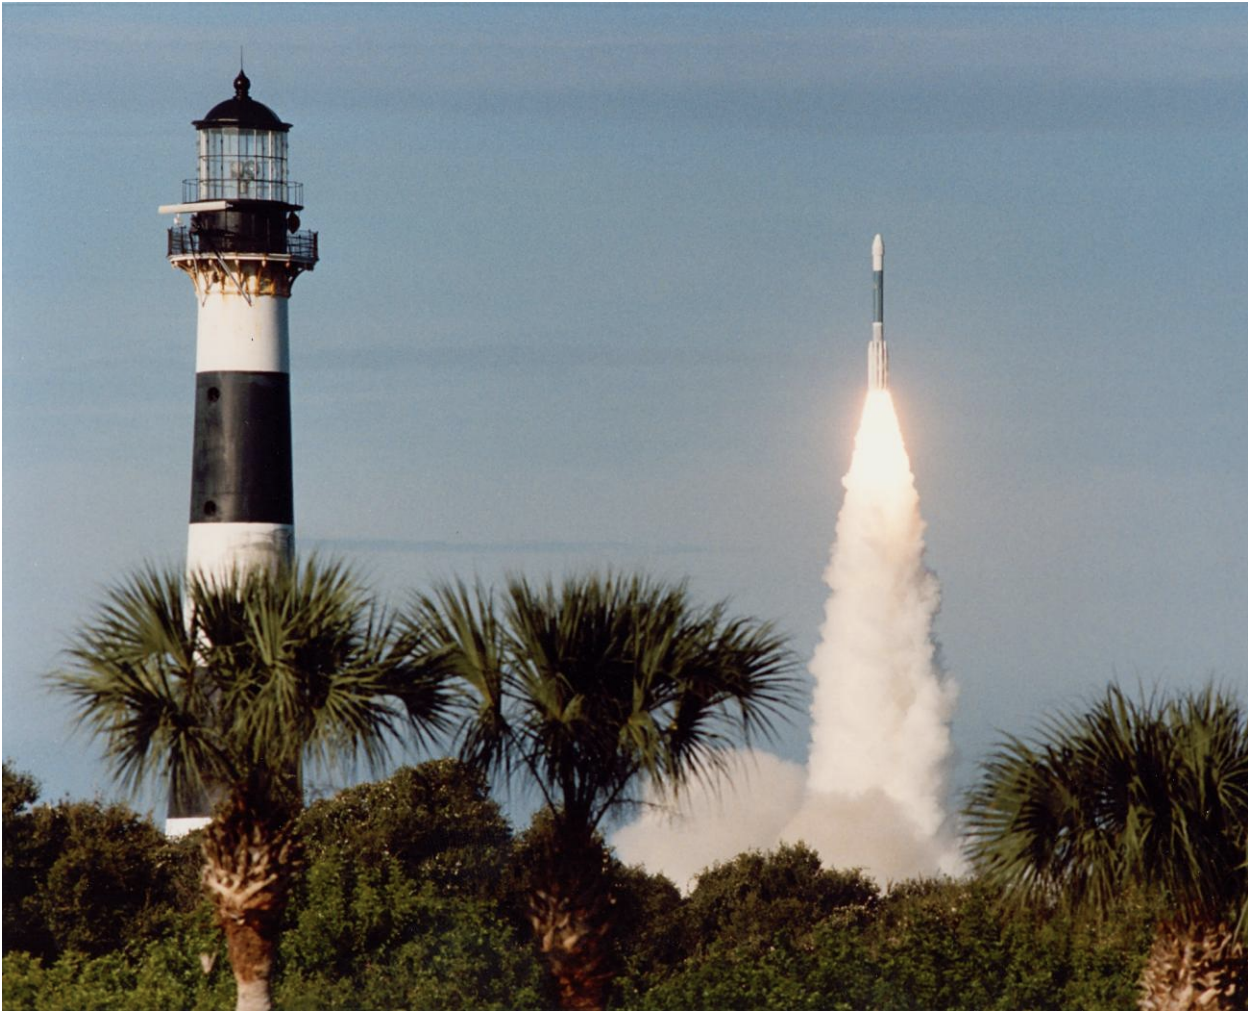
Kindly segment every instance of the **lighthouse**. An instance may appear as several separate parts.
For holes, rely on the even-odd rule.
[[[233,83],[235,93],[193,123],[197,133],[197,173],[182,183],[182,203],[160,206],[160,213],[175,214],[167,245],[168,262],[190,278],[197,303],[195,402],[186,572],[210,579],[290,562],[294,548],[288,307],[294,280],[318,262],[318,234],[300,230],[303,185],[288,179],[288,124],[250,95],[250,81],[241,69]],[[206,823],[208,799],[171,797],[167,829],[172,835]]]

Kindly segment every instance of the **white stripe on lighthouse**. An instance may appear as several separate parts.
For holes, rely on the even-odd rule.
[[[261,567],[267,567],[292,558],[294,549],[294,526],[261,522],[238,522],[234,523],[191,523],[188,530],[187,563],[188,572],[200,574],[207,578],[218,579],[227,577],[235,570],[242,573]]]
[[[227,289],[211,291],[202,301],[198,312],[196,372],[227,371],[289,373],[288,296],[251,295],[249,301],[241,295]]]

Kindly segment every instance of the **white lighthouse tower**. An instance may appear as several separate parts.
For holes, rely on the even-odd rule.
[[[176,215],[168,236],[168,260],[191,279],[198,304],[194,430],[187,563],[187,573],[212,577],[290,562],[293,555],[294,529],[290,407],[288,309],[293,281],[318,262],[317,233],[299,230],[303,185],[288,180],[287,142],[290,125],[249,95],[250,81],[241,70],[234,81],[234,96],[213,107],[203,119],[194,121],[198,143],[197,175],[183,182],[182,202],[159,209]],[[184,832],[208,821],[208,799],[171,797],[167,832]]]

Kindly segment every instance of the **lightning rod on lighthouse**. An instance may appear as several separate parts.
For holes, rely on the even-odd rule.
[[[177,216],[168,232],[167,260],[191,279],[197,302],[196,375],[187,574],[211,579],[290,562],[295,546],[291,438],[288,308],[292,285],[301,272],[313,269],[318,259],[318,233],[300,230],[302,184],[288,180],[288,124],[250,95],[250,81],[241,69],[234,81],[234,96],[214,106],[203,119],[192,121],[197,133],[197,172],[182,184],[182,202],[158,209]],[[174,834],[204,824],[210,814],[206,797],[170,797],[167,831]]]

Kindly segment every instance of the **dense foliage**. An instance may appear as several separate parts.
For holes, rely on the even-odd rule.
[[[1002,905],[996,888],[983,882],[921,881],[903,883],[884,895],[856,872],[823,869],[810,849],[796,846],[740,856],[705,872],[685,899],[667,879],[609,862],[618,925],[614,944],[622,972],[609,1003],[625,1008],[1129,1008],[1150,938],[1156,912],[1139,899],[1123,898],[1112,918],[1100,920],[1039,904],[1023,910]],[[307,865],[287,913],[273,990],[278,1008],[549,1008],[556,999],[525,922],[527,833],[516,839],[477,775],[453,760],[438,760],[311,804],[300,821]],[[31,778],[5,769],[4,1007],[8,1008],[227,1008],[233,1003],[233,983],[210,908],[194,890],[195,841],[167,844],[149,822],[120,806],[75,801],[41,806]],[[73,897],[82,923],[59,934],[48,914],[60,893]],[[56,849],[44,833],[77,825]],[[62,868],[53,876],[52,851],[61,853]]]
[[[1248,715],[1233,698],[1211,689],[1173,699],[1153,698],[1137,703],[1113,685],[1086,713],[1058,714],[1043,724],[1034,743],[1010,737],[988,760],[981,784],[971,793],[966,811],[971,855],[984,874],[1013,888],[1024,901],[1059,891],[1077,902],[1101,906],[1133,884],[1155,887],[1182,920],[1224,921],[1248,941]]]
[[[1248,714],[1232,696],[1214,691],[1134,702],[1114,687],[1087,712],[1053,717],[1033,741],[1010,738],[988,760],[964,810],[972,876],[900,882],[883,891],[855,869],[830,869],[803,843],[740,855],[704,871],[687,897],[665,878],[620,863],[602,837],[602,826],[629,806],[646,780],[674,789],[717,765],[722,744],[766,726],[787,707],[791,658],[768,626],[690,607],[683,587],[610,577],[535,588],[513,579],[503,595],[457,585],[418,600],[399,626],[387,622],[342,570],[315,566],[220,593],[192,586],[198,627],[188,628],[177,578],[144,574],[120,588],[75,646],[75,667],[61,678],[130,781],[163,771],[183,793],[216,782],[231,792],[209,828],[173,841],[125,805],[66,800],[41,804],[37,782],[5,763],[3,802],[3,1006],[10,1008],[223,1008],[244,997],[237,947],[220,900],[229,856],[283,855],[255,869],[248,896],[282,893],[264,908],[263,1001],[294,1008],[947,1008],[1243,1008],[1248,971]],[[461,758],[431,761],[302,807],[291,774],[298,754],[381,756],[390,733],[406,723],[415,737],[459,713]],[[519,772],[543,805],[525,830],[514,833],[488,789]],[[293,727],[271,767],[265,741]]]
[[[70,951],[91,957],[115,950],[119,938],[156,938],[163,929],[170,911],[198,903],[198,854],[186,841],[168,841],[151,823],[123,805],[63,800],[53,805],[38,805],[39,791],[34,779],[3,764],[3,951],[18,950],[50,960]]]
[[[376,766],[400,730],[417,739],[441,727],[451,702],[439,676],[406,665],[407,647],[368,590],[344,565],[310,559],[300,564],[218,574],[141,571],[111,586],[95,614],[72,638],[66,667],[51,677],[52,686],[69,697],[79,722],[103,741],[106,764],[124,785],[160,781],[179,810],[214,816],[203,830],[204,888],[214,901],[235,977],[239,1009],[269,1010],[280,929],[302,860],[295,821],[302,807],[301,774],[306,768],[352,768],[361,756]]]
[[[540,796],[545,808],[523,843],[528,920],[559,991],[559,1008],[584,1010],[601,1009],[619,971],[613,862],[598,833],[604,819],[637,804],[646,786],[673,793],[718,767],[728,746],[768,732],[793,706],[792,655],[770,624],[730,616],[725,603],[702,609],[693,603],[685,585],[611,573],[536,585],[514,576],[498,594],[483,586],[445,585],[417,598],[406,617],[415,669],[459,687],[471,710],[460,728],[460,754],[471,766]]]
[[[544,976],[522,933],[507,887],[513,843],[511,829],[488,794],[483,777],[455,760],[439,760],[400,770],[383,782],[359,785],[309,807],[299,822],[308,864],[292,906],[280,953],[283,970],[276,996],[280,1005],[299,1008],[482,1008],[539,1007],[549,1004]]]
[[[1143,1009],[1243,1009],[1248,990],[1248,715],[1233,697],[1213,689],[1169,699],[1156,694],[1137,703],[1115,685],[1087,711],[1051,716],[1031,743],[1011,737],[991,756],[965,810],[970,856],[979,873],[1022,903],[1058,897],[1099,915],[1115,909],[1124,890],[1147,890],[1165,911],[1139,985]]]

